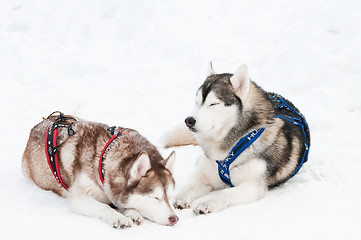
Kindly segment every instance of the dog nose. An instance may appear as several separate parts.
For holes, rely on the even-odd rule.
[[[179,220],[178,216],[174,215],[173,215],[169,217],[169,221],[171,225],[175,225],[178,221]]]
[[[194,126],[196,122],[196,120],[192,117],[187,117],[185,120],[186,126],[189,127],[194,127]]]

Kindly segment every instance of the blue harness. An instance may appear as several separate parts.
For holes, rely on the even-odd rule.
[[[260,137],[263,132],[264,132],[265,128],[259,128],[247,134],[246,136],[241,138],[228,154],[224,160],[216,160],[218,167],[218,173],[221,180],[230,187],[234,187],[231,181],[230,177],[230,173],[229,169],[234,160],[254,142]],[[300,169],[304,162],[307,162],[308,159],[309,145],[306,134],[309,130],[306,122],[303,116],[296,111],[290,106],[279,95],[275,95],[270,98],[273,102],[281,103],[273,109],[285,109],[297,115],[300,118],[297,118],[285,115],[276,115],[272,117],[283,119],[301,127],[304,135],[304,142],[305,150],[300,163],[296,169],[296,170],[280,183],[276,184],[276,186],[286,181],[295,175]]]

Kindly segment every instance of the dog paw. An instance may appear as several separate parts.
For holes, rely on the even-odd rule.
[[[208,214],[212,212],[211,211],[208,205],[206,204],[195,204],[197,205],[193,206],[193,212],[198,215]]]
[[[178,209],[182,209],[189,208],[192,202],[191,197],[186,194],[184,194],[180,195],[176,196],[176,197],[173,203],[173,206]]]
[[[198,215],[209,214],[209,213],[216,212],[220,210],[225,208],[222,203],[216,201],[210,200],[212,199],[202,200],[201,198],[201,200],[194,202],[194,204],[192,206],[193,212]]]
[[[113,223],[113,228],[119,228],[123,229],[126,228],[130,228],[131,226],[130,220],[129,222],[121,221],[123,220],[118,220]]]
[[[124,215],[132,220],[134,224],[141,225],[139,224],[143,223],[144,219],[143,217],[137,210],[133,209],[127,209],[124,213]]]
[[[104,220],[109,223],[115,228],[127,228],[131,227],[132,223],[132,221],[130,218],[126,217],[123,215],[117,212],[115,212],[109,216]]]

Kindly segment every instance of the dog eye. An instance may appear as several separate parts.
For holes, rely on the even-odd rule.
[[[213,103],[209,105],[210,107],[215,106],[221,104],[219,103]]]
[[[150,196],[153,198],[157,200],[160,200],[160,198],[155,196]]]

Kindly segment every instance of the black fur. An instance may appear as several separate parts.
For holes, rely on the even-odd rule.
[[[250,131],[259,127],[273,124],[275,115],[284,115],[292,117],[299,118],[296,114],[284,109],[275,109],[280,103],[272,101],[271,98],[276,93],[267,92],[253,82],[251,82],[252,86],[256,88],[259,96],[259,104],[258,108],[244,111],[241,99],[235,93],[232,85],[230,81],[232,74],[216,74],[208,77],[199,90],[202,90],[202,104],[204,104],[208,95],[212,91],[216,94],[219,99],[224,102],[225,106],[237,105],[240,115],[239,121],[229,132],[220,148],[224,150],[230,149],[239,139]],[[258,157],[264,159],[267,164],[267,169],[268,187],[271,188],[279,185],[288,180],[288,177],[281,179],[276,179],[276,176],[290,160],[293,150],[293,139],[296,138],[299,140],[300,155],[298,159],[298,164],[289,175],[301,164],[303,154],[305,151],[304,141],[310,146],[310,136],[309,131],[306,131],[306,139],[304,139],[302,128],[288,121],[283,120],[284,124],[280,129],[277,135],[276,139],[282,139],[283,143],[276,141],[269,146],[266,150],[260,153]],[[288,100],[282,97],[293,109],[299,113],[299,110]],[[305,123],[308,129],[306,121]]]

